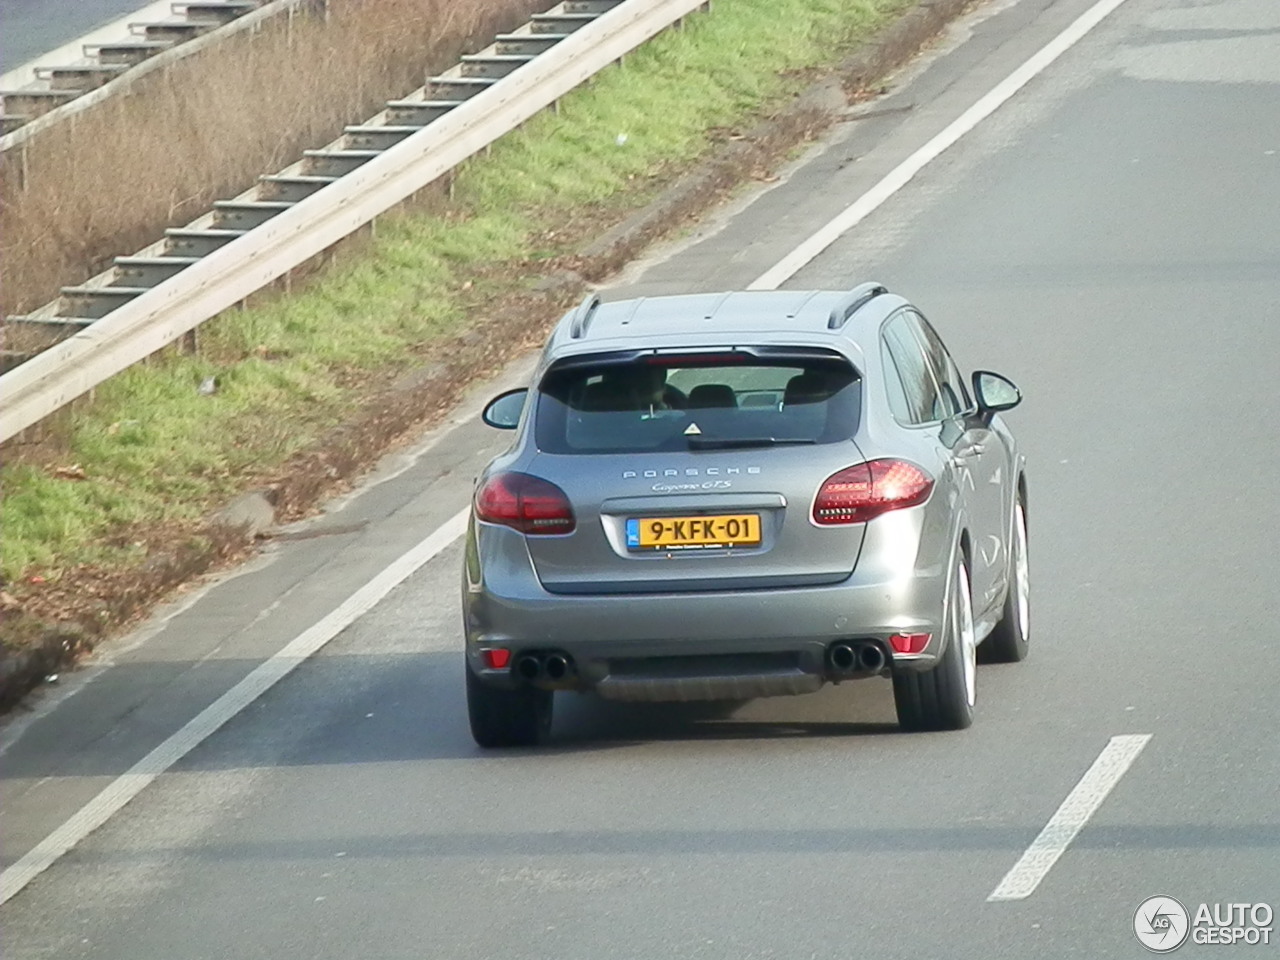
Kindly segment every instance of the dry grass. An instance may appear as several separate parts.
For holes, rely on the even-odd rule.
[[[278,170],[299,157],[302,150],[334,140],[344,125],[372,116],[385,102],[420,86],[427,76],[455,63],[459,54],[486,45],[495,33],[512,28],[549,3],[545,0],[329,0],[329,21],[308,17],[282,18],[254,34],[242,34],[143,79],[127,95],[112,98],[32,139],[23,158],[13,149],[0,160],[0,257],[5,275],[0,290],[0,316],[28,311],[54,298],[61,285],[77,283],[105,269],[113,256],[131,253],[159,238],[164,227],[188,223],[217,200],[246,190],[260,174]]]

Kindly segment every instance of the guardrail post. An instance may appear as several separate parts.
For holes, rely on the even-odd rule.
[[[28,164],[28,141],[24,140],[19,146],[18,167],[18,186],[19,192],[23,193],[27,192],[28,188],[29,171]]]

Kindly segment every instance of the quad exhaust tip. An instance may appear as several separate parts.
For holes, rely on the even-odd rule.
[[[557,681],[565,679],[571,671],[571,663],[567,657],[553,652],[545,658],[544,665],[544,671],[548,680]]]
[[[885,668],[887,661],[884,651],[877,643],[866,641],[834,642],[828,649],[827,661],[835,674],[843,676],[859,673],[878,674]]]
[[[523,655],[515,661],[515,671],[520,678],[529,681],[535,681],[543,675],[543,662],[537,655]]]
[[[886,662],[885,654],[879,645],[872,643],[864,643],[858,651],[858,661],[861,668],[870,672],[877,673],[884,669]]]
[[[831,646],[828,656],[831,666],[841,673],[851,672],[856,666],[858,659],[857,653],[851,645],[846,643],[836,643]]]
[[[514,671],[517,677],[530,683],[543,680],[555,683],[569,679],[574,673],[573,661],[568,655],[558,651],[552,651],[544,653],[526,653],[517,658],[514,663]]]

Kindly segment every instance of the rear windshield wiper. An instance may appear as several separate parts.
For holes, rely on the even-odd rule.
[[[817,443],[815,439],[762,437],[756,438],[720,438],[700,436],[691,436],[686,438],[690,449],[701,449],[705,450],[716,449],[747,448],[769,447],[779,445],[811,445]]]

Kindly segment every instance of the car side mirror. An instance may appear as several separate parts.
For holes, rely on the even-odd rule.
[[[485,424],[498,429],[511,430],[518,426],[528,394],[526,387],[505,392],[490,401],[482,413],[482,419]]]
[[[1018,387],[1006,377],[990,371],[980,370],[972,374],[973,391],[980,411],[984,413],[1005,411],[1017,406],[1023,398]]]

